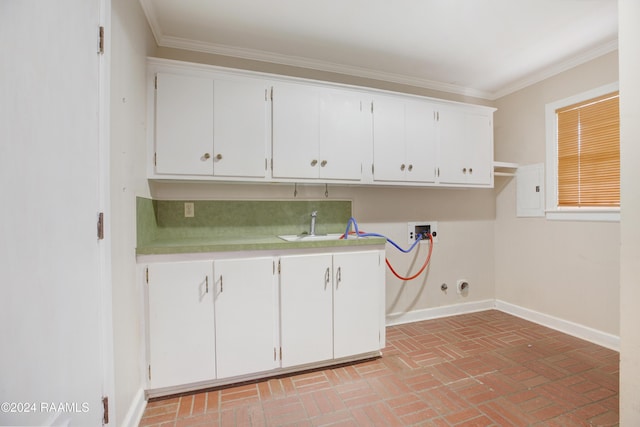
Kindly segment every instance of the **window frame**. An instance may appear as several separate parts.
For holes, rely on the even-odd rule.
[[[615,222],[620,220],[620,207],[558,207],[558,200],[557,176],[558,166],[557,127],[556,109],[560,108],[611,93],[619,90],[619,82],[605,85],[559,100],[546,104],[545,109],[546,137],[546,208],[545,213],[548,220],[595,221],[602,221]]]

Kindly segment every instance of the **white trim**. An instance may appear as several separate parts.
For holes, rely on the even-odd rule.
[[[582,325],[540,312],[515,305],[504,301],[495,300],[495,308],[501,311],[567,334],[605,347],[616,351],[620,351],[620,337]]]
[[[495,300],[483,300],[481,301],[471,302],[445,306],[412,311],[408,312],[386,314],[386,326],[391,326],[445,317],[476,312],[483,311],[495,308]]]
[[[490,100],[496,100],[510,94],[547,79],[607,54],[618,50],[618,40],[617,39],[608,41],[596,46],[589,50],[569,58],[561,62],[543,69],[537,72],[519,80],[491,94]]]
[[[391,326],[433,319],[494,309],[498,310],[535,323],[616,351],[620,351],[620,337],[612,334],[601,331],[550,315],[499,300],[484,300],[479,301],[425,309],[402,313],[394,313],[386,315],[386,327]]]
[[[581,210],[571,209],[563,210],[559,209],[546,212],[546,219],[551,220],[585,221],[620,222],[620,210]]]
[[[110,105],[111,75],[110,71],[111,61],[111,15],[112,5],[111,0],[99,0],[100,10],[99,23],[104,29],[104,52],[99,57],[99,102],[98,123],[99,157],[98,161],[99,197],[100,211],[104,213],[104,239],[98,242],[99,247],[100,277],[100,315],[101,329],[100,334],[101,344],[100,353],[102,369],[102,396],[109,399],[109,425],[115,425],[117,409],[115,391],[115,368],[113,334],[113,294],[111,252],[111,243],[112,239],[110,222],[111,216],[110,191],[111,186],[110,175]]]
[[[605,208],[607,209],[559,208],[557,205],[557,127],[557,117],[555,111],[559,108],[619,90],[619,82],[614,82],[569,97],[546,104],[545,109],[546,135],[546,216],[548,220],[597,221],[619,221],[619,209]]]
[[[147,402],[145,399],[145,395],[143,386],[140,386],[134,397],[124,418],[123,418],[121,426],[124,427],[137,427],[140,423],[146,408]]]

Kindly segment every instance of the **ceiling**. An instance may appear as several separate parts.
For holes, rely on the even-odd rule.
[[[617,49],[617,0],[393,0],[232,0],[140,0],[158,45],[302,67],[394,82],[493,100]]]

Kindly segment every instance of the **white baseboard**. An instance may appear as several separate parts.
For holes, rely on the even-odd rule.
[[[142,385],[136,393],[126,414],[122,422],[121,426],[126,427],[136,427],[139,425],[145,410],[147,402],[144,395],[144,390]]]
[[[479,301],[425,309],[401,313],[391,313],[386,316],[386,326],[390,326],[432,319],[493,309],[501,311],[550,328],[587,341],[597,344],[615,351],[620,351],[620,340],[619,336],[600,331],[592,328],[519,306],[499,300],[483,300]]]
[[[569,321],[502,301],[496,299],[495,304],[496,309],[550,328],[619,352],[620,350],[620,337]]]
[[[400,313],[391,313],[386,316],[386,326],[390,326],[438,318],[481,311],[487,310],[495,308],[495,300],[484,300],[480,301],[444,306]]]

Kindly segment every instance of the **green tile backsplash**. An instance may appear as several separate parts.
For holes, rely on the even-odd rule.
[[[318,210],[316,233],[336,233],[344,231],[348,220],[351,216],[352,208],[352,201],[193,201],[195,216],[191,218],[184,218],[184,201],[168,201],[137,198],[137,242],[139,246],[158,240],[198,238],[227,238],[237,236],[273,236],[281,234],[297,234],[309,231],[311,211]]]

